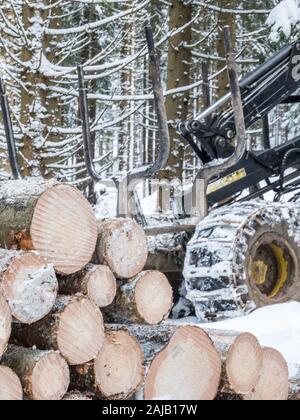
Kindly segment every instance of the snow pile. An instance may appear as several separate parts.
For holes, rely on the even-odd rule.
[[[286,37],[290,37],[292,29],[300,20],[300,0],[283,0],[272,10],[266,22],[268,26],[272,27],[271,40],[275,42],[279,40],[281,31]]]

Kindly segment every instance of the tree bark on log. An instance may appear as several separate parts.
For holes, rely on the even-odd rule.
[[[159,353],[154,359],[149,367],[145,381],[144,396],[146,400],[213,400],[216,398],[221,376],[221,359],[210,338],[204,331],[197,327],[187,326],[177,329],[166,348]]]
[[[116,299],[112,305],[105,309],[105,314],[110,322],[127,323],[146,323],[152,325],[158,324],[163,320],[167,318],[173,306],[173,291],[165,275],[157,271],[143,271],[129,282],[121,284],[118,289]]]
[[[135,276],[141,271],[142,271],[146,263],[148,254],[147,245],[147,239],[143,230],[137,223],[130,219],[117,218],[115,219],[109,219],[98,223],[98,242],[96,252],[97,258],[100,264],[108,265],[116,277],[122,279],[129,279]]]
[[[53,264],[56,271],[65,274],[70,274],[81,270],[90,260],[93,254],[97,239],[97,227],[95,217],[88,202],[78,190],[70,186],[50,181],[46,181],[39,178],[32,178],[24,180],[13,180],[0,183],[0,246],[10,249],[35,250]]]
[[[47,350],[51,349],[60,351],[70,365],[79,365],[93,360],[97,355],[105,340],[104,327],[102,315],[98,307],[89,300],[82,296],[78,295],[74,296],[59,296],[51,313],[41,321],[31,325],[23,325],[19,323],[13,323],[12,334],[12,339],[15,344],[22,345],[29,347],[34,346],[43,350]]]
[[[59,277],[59,292],[63,295],[70,295],[79,293],[86,296],[100,308],[104,308],[111,305],[116,295],[117,285],[115,277],[108,266],[88,264],[82,271],[69,276],[63,276]]]
[[[5,351],[11,334],[11,330],[12,318],[10,309],[8,304],[7,303],[5,298],[0,294],[0,359]]]
[[[76,390],[74,391],[68,392],[63,399],[63,400],[68,401],[73,401],[88,400],[90,401],[94,399],[94,395],[87,392],[80,392]]]
[[[262,372],[258,383],[252,392],[247,395],[246,400],[261,401],[267,401],[288,400],[290,387],[289,382],[289,372],[287,363],[283,356],[276,350],[269,348],[263,348],[263,363]]]
[[[71,386],[82,391],[86,390],[95,392],[98,398],[113,400],[126,400],[136,393],[144,378],[143,355],[140,345],[137,340],[124,330],[120,330],[107,333],[105,342],[96,359],[92,362],[79,366],[73,367],[71,371]]]
[[[23,399],[23,395],[22,386],[19,377],[9,368],[5,366],[0,366],[0,401],[21,400]]]
[[[23,386],[25,396],[32,400],[61,400],[66,393],[69,385],[69,369],[66,362],[57,352],[51,351],[43,351],[25,348],[11,345],[8,349],[3,358],[2,363],[14,371],[19,377]]]
[[[56,300],[58,287],[57,279],[52,265],[48,263],[46,259],[33,252],[24,252],[4,250],[0,249],[0,291],[6,299],[8,303],[14,318],[23,323],[31,324],[40,320],[50,312]]]

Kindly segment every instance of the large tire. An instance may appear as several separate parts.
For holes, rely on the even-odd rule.
[[[282,203],[271,204],[262,201],[256,202],[239,203],[214,211],[198,225],[194,236],[188,245],[185,262],[184,273],[188,299],[192,301],[195,308],[197,317],[203,321],[208,320],[215,320],[244,315],[259,307],[293,300],[300,301],[300,208],[294,205]]]

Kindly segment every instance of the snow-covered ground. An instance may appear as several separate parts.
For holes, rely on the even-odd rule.
[[[283,304],[265,307],[257,310],[245,317],[232,319],[215,323],[203,324],[198,324],[196,318],[188,318],[173,322],[179,322],[185,324],[197,323],[197,325],[207,329],[225,330],[247,332],[254,334],[259,340],[261,345],[274,348],[281,352],[290,366],[290,373],[292,377],[297,373],[295,365],[300,365],[300,303],[293,302]]]

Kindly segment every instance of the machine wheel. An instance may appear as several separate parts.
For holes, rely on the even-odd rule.
[[[300,301],[300,207],[294,204],[276,203],[269,204],[263,201],[255,202],[239,203],[214,211],[198,225],[194,236],[188,245],[184,269],[184,274],[187,292],[187,297],[194,305],[197,316],[200,320],[215,320],[244,315],[259,307],[293,300]]]

